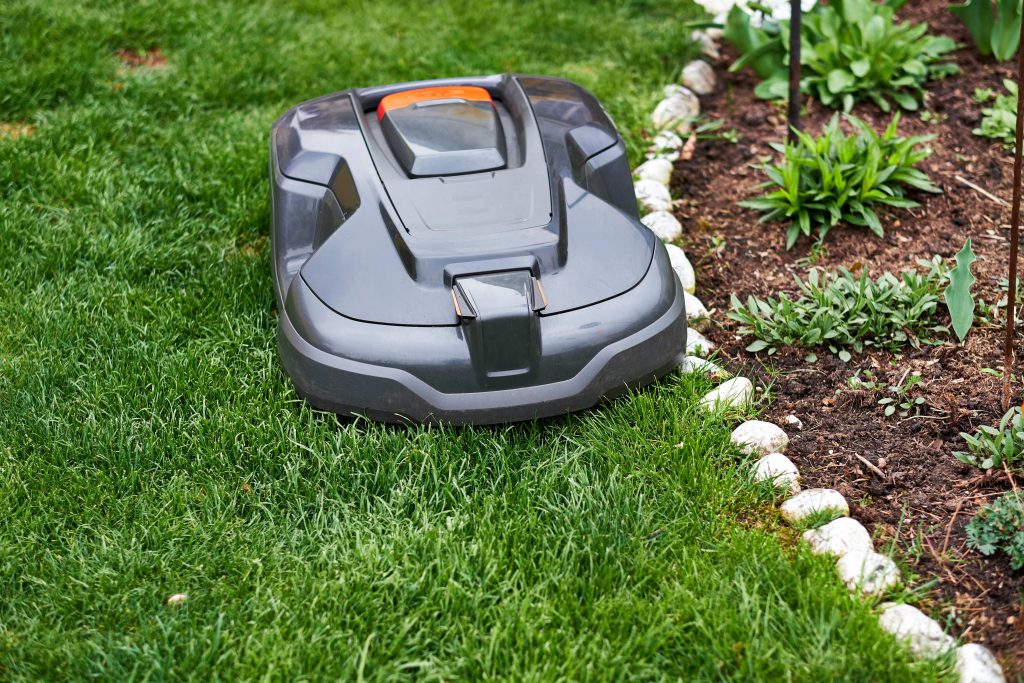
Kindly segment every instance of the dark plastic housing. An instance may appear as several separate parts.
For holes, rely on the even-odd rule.
[[[274,124],[271,134],[271,182],[274,279],[280,314],[279,346],[282,362],[300,394],[316,406],[344,414],[360,413],[384,420],[491,423],[536,418],[589,407],[605,396],[649,382],[672,369],[685,346],[686,330],[682,291],[662,244],[639,222],[624,145],[597,100],[577,85],[560,79],[506,75],[412,83],[346,91],[301,104]],[[446,102],[376,111],[386,96],[428,86],[471,86],[485,89],[494,102]],[[469,132],[451,124],[468,107],[491,116],[494,123]],[[406,109],[410,118],[392,117]]]

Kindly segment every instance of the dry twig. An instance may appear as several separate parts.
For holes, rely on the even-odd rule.
[[[1009,206],[1009,203],[979,186],[957,174],[954,178],[959,182],[988,198],[1003,206]]]

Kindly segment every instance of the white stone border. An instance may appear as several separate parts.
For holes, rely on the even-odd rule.
[[[799,469],[784,453],[790,437],[777,425],[752,419],[737,426],[730,439],[745,453],[762,457],[753,464],[753,480],[770,482],[791,496],[780,504],[780,515],[790,525],[806,526],[811,522],[835,518],[804,531],[803,540],[809,544],[813,553],[835,557],[837,573],[851,592],[865,596],[882,596],[902,583],[900,571],[891,558],[875,551],[869,532],[858,522],[850,518],[849,504],[837,490],[823,489],[801,489]],[[672,173],[701,106],[697,94],[709,94],[715,90],[715,74],[709,64],[699,60],[687,64],[682,71],[682,85],[669,84],[651,115],[655,135],[645,162],[635,170],[635,193],[645,213],[641,221],[666,243],[674,269],[688,294],[686,302],[688,325],[686,356],[679,359],[682,372],[703,372],[711,376],[729,376],[714,362],[703,359],[715,346],[693,327],[707,320],[708,311],[694,295],[696,284],[695,271],[681,248],[670,243],[682,237],[682,226],[672,213],[673,203],[669,192]],[[880,627],[905,643],[917,658],[941,657],[956,649],[956,670],[960,683],[1005,683],[1004,673],[992,653],[982,645],[969,643],[958,646],[937,621],[907,604],[883,603],[879,617]],[[741,409],[753,403],[754,387],[748,378],[736,377],[723,381],[699,401],[703,410]],[[717,31],[696,31],[691,36],[708,59],[718,60]],[[791,415],[787,423],[801,429],[800,420]]]

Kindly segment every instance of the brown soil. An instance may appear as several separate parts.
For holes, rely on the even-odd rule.
[[[150,50],[139,52],[133,50],[123,49],[116,52],[116,56],[125,69],[148,68],[159,68],[167,65],[167,59],[158,47]]]
[[[772,153],[767,144],[785,135],[784,109],[752,97],[757,78],[749,71],[729,75],[725,68],[737,55],[728,47],[716,69],[720,83],[715,94],[701,99],[707,119],[724,119],[724,130],[736,129],[740,141],[701,140],[692,159],[678,163],[674,178],[677,214],[687,228],[682,241],[698,272],[699,294],[709,309],[717,309],[709,336],[730,366],[771,386],[776,398],[764,418],[780,423],[791,413],[803,420],[802,432],[789,427],[792,439],[788,453],[800,468],[806,486],[836,488],[851,501],[852,515],[866,524],[883,547],[894,541],[911,583],[925,596],[925,606],[965,639],[990,645],[1013,678],[1024,673],[1024,581],[1004,557],[986,558],[966,546],[965,526],[979,507],[1012,487],[1009,472],[983,472],[956,461],[951,452],[965,449],[959,433],[980,424],[995,424],[1002,414],[1002,381],[980,369],[1002,370],[1002,334],[998,325],[976,326],[962,346],[954,342],[908,350],[899,355],[871,351],[844,363],[822,349],[815,364],[806,363],[804,349],[781,349],[777,356],[753,355],[743,349],[753,339],[737,337],[737,324],[726,319],[731,294],[765,296],[794,289],[793,275],[806,276],[811,240],[804,238],[790,252],[785,251],[783,224],[758,224],[758,214],[735,205],[738,199],[753,197],[763,176],[749,165]],[[872,274],[913,269],[918,258],[952,257],[970,236],[977,254],[975,291],[989,303],[1000,299],[999,280],[1007,276],[1009,209],[957,180],[957,175],[1008,201],[1012,191],[1012,155],[990,141],[971,135],[982,114],[971,96],[979,86],[1001,91],[1001,80],[1012,75],[1012,66],[980,58],[944,0],[918,0],[902,9],[900,18],[929,22],[932,32],[951,36],[965,46],[953,55],[962,73],[929,85],[929,123],[910,113],[900,126],[901,134],[934,134],[934,154],[921,165],[945,194],[916,196],[922,208],[890,214],[883,220],[887,237],[879,240],[864,229],[841,227],[830,232],[816,267],[867,267]],[[886,418],[876,403],[881,394],[849,389],[847,378],[868,368],[886,385],[898,383],[909,370],[922,373],[913,395],[927,399],[919,416]],[[814,133],[833,113],[812,101],[802,123]],[[872,106],[859,105],[855,112],[881,129],[890,117]],[[1011,400],[1020,403],[1022,391],[1017,383]]]

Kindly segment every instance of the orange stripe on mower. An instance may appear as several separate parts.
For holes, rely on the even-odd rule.
[[[439,86],[403,91],[386,96],[381,100],[377,110],[379,120],[390,110],[407,107],[417,102],[447,99],[460,99],[470,101],[493,102],[492,98],[485,89],[474,86]]]

